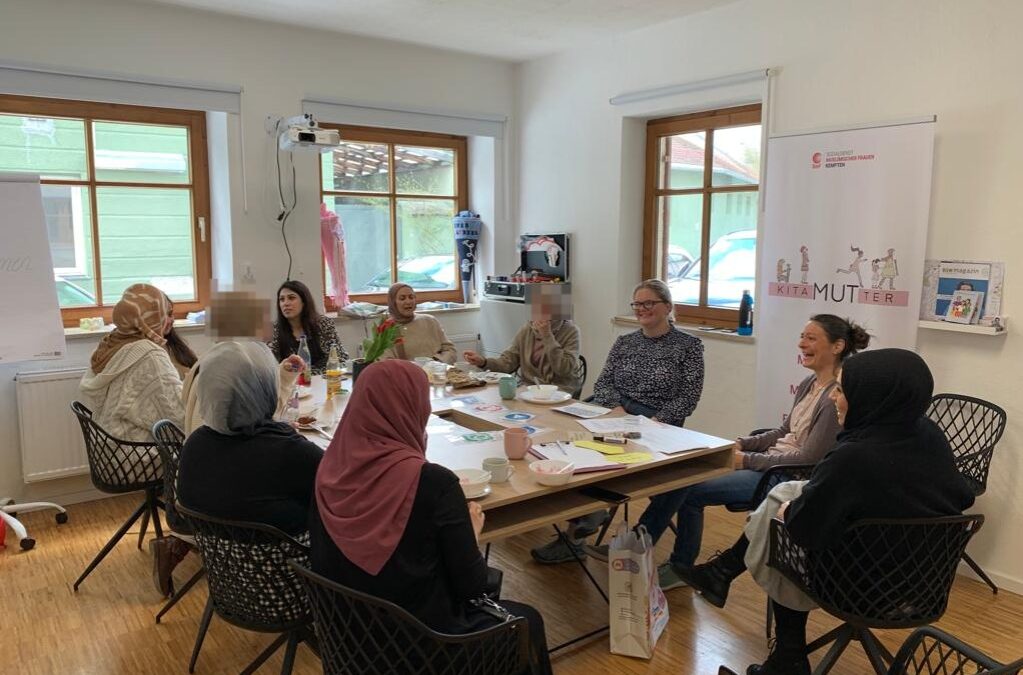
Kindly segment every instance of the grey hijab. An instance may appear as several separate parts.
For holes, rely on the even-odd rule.
[[[253,435],[261,425],[272,423],[277,404],[278,370],[276,361],[271,351],[264,343],[255,341],[237,342],[230,341],[217,344],[199,360],[199,371],[195,381],[200,415],[205,424],[219,433],[231,435]]]

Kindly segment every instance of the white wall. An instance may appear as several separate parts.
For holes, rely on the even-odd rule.
[[[510,116],[512,109],[514,68],[506,62],[396,43],[284,26],[145,3],[107,1],[16,0],[4,2],[0,27],[0,61],[120,73],[127,75],[241,85],[243,159],[237,115],[211,120],[210,144],[230,146],[213,168],[218,177],[211,232],[230,234],[214,241],[217,278],[241,280],[250,263],[255,289],[270,296],[284,278],[287,265],[277,226],[262,207],[269,143],[263,124],[264,116],[299,114],[303,97],[307,95],[427,109],[460,110]],[[69,342],[68,357],[64,361],[0,366],[0,494],[22,497],[71,496],[89,487],[87,478],[39,483],[27,489],[22,483],[13,375],[19,370],[86,364],[95,340]],[[305,280],[313,289],[320,288],[317,155],[297,155],[298,207],[289,222],[289,240],[296,259],[292,277]],[[501,141],[486,147],[491,166],[474,163],[473,177],[488,176],[500,186],[507,180]],[[507,198],[498,193],[487,200],[489,236],[506,230]],[[474,332],[474,313],[445,315],[442,321],[454,334]],[[342,338],[354,347],[356,326],[342,323]],[[243,185],[248,189],[248,212],[243,209]]]
[[[1023,23],[1023,4],[1015,0],[905,0],[895,3],[884,0],[744,0],[725,7],[622,36],[598,45],[522,65],[517,103],[520,140],[519,211],[522,223],[549,222],[574,232],[573,288],[587,356],[597,370],[613,337],[607,317],[623,311],[632,285],[638,281],[641,229],[642,144],[637,142],[635,123],[606,101],[618,93],[771,67],[782,68],[774,93],[773,132],[784,132],[937,114],[938,120],[928,257],[958,257],[1008,262],[1005,314],[1020,315],[1023,295],[1014,292],[1023,245],[1018,233],[1019,189],[1023,178],[1018,148],[1023,147],[1023,88],[1018,71],[1023,55],[1018,29]],[[976,508],[987,515],[987,523],[970,548],[976,559],[1009,586],[1023,593],[1023,541],[1018,535],[1023,509],[1023,462],[1017,449],[1023,438],[1023,408],[1014,394],[1023,373],[1020,360],[1009,355],[1020,346],[1019,330],[1012,323],[1008,337],[992,338],[921,331],[918,347],[934,371],[938,390],[974,394],[996,402],[1008,410],[1009,427],[996,452],[987,493]],[[694,420],[716,434],[732,435],[745,431],[753,415],[754,346],[706,341],[708,385]]]

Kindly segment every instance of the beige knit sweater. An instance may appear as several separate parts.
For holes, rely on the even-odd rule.
[[[453,344],[448,339],[439,321],[431,315],[417,313],[409,323],[402,325],[401,335],[403,343],[395,346],[384,352],[381,359],[400,359],[411,360],[417,357],[427,357],[434,358],[452,365],[457,359],[457,353]]]
[[[572,394],[581,387],[583,375],[579,354],[580,334],[578,327],[571,321],[564,321],[554,327],[549,335],[543,341],[543,350],[538,367],[532,363],[531,358],[536,339],[530,323],[526,323],[516,334],[510,347],[502,353],[500,357],[486,359],[484,368],[491,371],[512,373],[518,371],[522,380],[529,385],[538,382],[548,384],[555,384],[562,390]]]

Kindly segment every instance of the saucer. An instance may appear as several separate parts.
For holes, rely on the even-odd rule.
[[[523,401],[535,404],[541,404],[541,405],[562,403],[571,399],[571,394],[563,391],[556,391],[550,396],[546,398],[539,398],[527,389],[518,393],[517,398]]]
[[[475,493],[471,494],[465,494],[465,499],[476,499],[485,497],[492,493],[492,486],[488,484],[483,487],[483,489]]]

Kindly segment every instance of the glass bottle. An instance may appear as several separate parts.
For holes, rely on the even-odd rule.
[[[300,336],[299,348],[297,352],[298,356],[302,359],[305,365],[298,377],[298,384],[301,386],[311,386],[311,368],[312,368],[310,351],[307,342],[307,338],[304,334]]]

